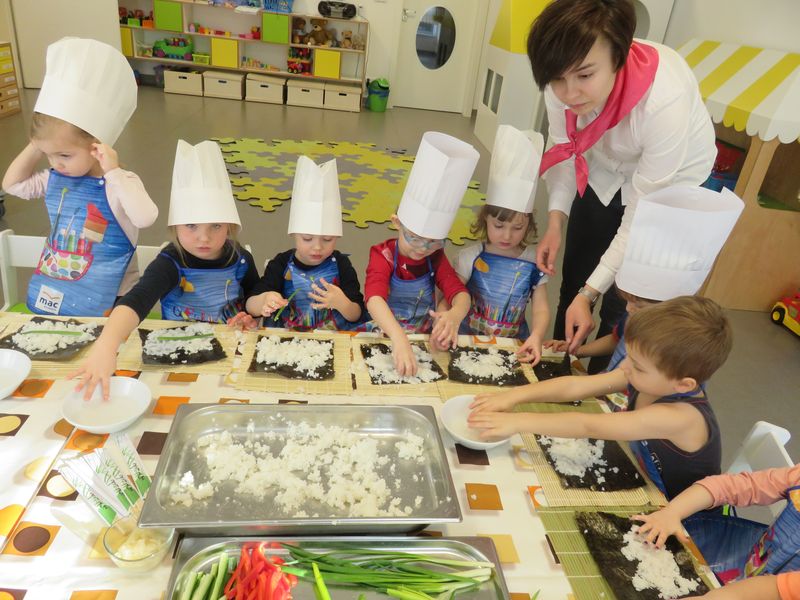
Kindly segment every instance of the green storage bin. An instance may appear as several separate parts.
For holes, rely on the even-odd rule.
[[[289,15],[269,13],[265,12],[262,17],[261,41],[281,44],[289,44]]]
[[[183,23],[182,8],[181,3],[168,0],[154,0],[153,10],[154,14],[154,23],[155,29],[162,30],[180,32],[184,32]]]
[[[374,112],[385,112],[387,106],[389,93],[390,89],[388,80],[384,78],[380,78],[370,82],[368,88],[367,109]]]

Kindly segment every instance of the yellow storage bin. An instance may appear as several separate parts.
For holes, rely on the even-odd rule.
[[[336,78],[340,78],[341,64],[341,55],[340,51],[316,49],[314,52],[313,69],[313,75],[317,77]]]
[[[132,31],[126,28],[120,28],[121,42],[121,46],[122,54],[127,57],[134,57],[134,49]]]
[[[0,60],[0,74],[11,73],[14,69],[13,59],[9,58]]]
[[[234,39],[211,38],[211,65],[220,67],[239,68],[239,56],[238,41]]]

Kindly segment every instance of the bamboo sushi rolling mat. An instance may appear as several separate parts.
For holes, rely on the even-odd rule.
[[[537,512],[546,531],[546,536],[555,559],[563,568],[572,588],[575,600],[614,600],[616,596],[600,573],[597,565],[591,555],[584,539],[577,526],[576,512],[594,512],[598,510],[591,507],[538,507]],[[686,547],[692,556],[696,571],[710,589],[719,587],[715,578],[697,551],[696,547],[690,545]],[[628,505],[598,508],[600,511],[628,517],[636,514],[653,511],[651,506],[643,506]]]
[[[593,491],[588,489],[564,488],[558,475],[544,455],[533,434],[526,433],[521,436],[542,489],[548,506],[588,507],[595,506],[664,506],[667,502],[663,494],[641,470],[631,452],[628,443],[618,442],[625,453],[639,472],[645,484],[643,487],[617,491]],[[523,404],[515,408],[515,412],[554,413],[564,412],[603,413],[603,409],[596,399],[586,399],[578,407],[571,404],[547,403]]]
[[[298,393],[336,395],[352,395],[353,387],[350,369],[350,335],[328,332],[292,332],[284,330],[262,330],[244,334],[244,344],[240,348],[241,355],[237,357],[236,367],[226,380],[238,389],[282,393]],[[249,371],[258,339],[266,335],[276,335],[282,338],[286,337],[322,340],[331,340],[333,344],[334,378],[325,380],[315,380],[293,379],[276,373],[256,372]]]
[[[80,349],[75,356],[68,360],[31,360],[31,371],[28,377],[64,377],[75,371],[83,362],[88,351],[92,347],[92,342]],[[107,318],[95,317],[64,317],[18,313],[3,313],[0,337],[6,337],[13,334],[34,317],[44,317],[49,319],[65,321],[71,319],[83,323],[95,323],[104,324]]]
[[[370,377],[368,368],[364,360],[361,350],[361,346],[381,343],[391,347],[390,339],[376,337],[368,338],[352,337],[352,372],[355,378],[356,389],[363,394],[396,397],[410,395],[429,398],[440,398],[440,393],[436,382],[413,384],[373,384]],[[427,335],[408,335],[412,344],[421,341],[443,372],[446,372],[447,362],[442,363],[433,353]]]
[[[174,365],[154,364],[144,364],[142,357],[142,345],[138,329],[133,331],[127,340],[120,348],[117,359],[117,369],[121,370],[142,371],[156,371],[190,373],[197,374],[219,374],[226,375],[233,370],[237,346],[242,333],[230,328],[223,324],[212,325],[215,335],[226,354],[226,359],[198,364],[178,364]],[[187,326],[190,322],[145,319],[140,325],[139,329],[151,330],[175,328]]]

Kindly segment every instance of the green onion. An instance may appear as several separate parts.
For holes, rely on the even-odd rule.
[[[64,330],[29,330],[27,331],[22,331],[16,332],[24,335],[33,334],[63,335],[74,336],[79,336],[88,333],[84,331]]]
[[[315,590],[316,596],[318,600],[331,600],[331,597],[328,591],[321,574],[317,564],[312,562],[315,584]]]
[[[157,337],[157,341],[179,341],[197,339],[207,338],[214,337],[214,333],[207,333],[205,334],[199,334],[188,336],[163,336]]]
[[[400,600],[448,600],[458,593],[478,588],[492,577],[494,564],[490,562],[452,560],[411,553],[374,550],[344,547],[326,552],[317,553],[284,543],[292,559],[283,566],[283,571],[316,583],[315,592],[323,578],[329,584],[353,587],[367,587],[376,589]]]
[[[293,293],[291,294],[287,300],[287,304],[280,308],[280,309],[275,315],[270,318],[274,321],[275,321],[279,318],[283,311],[289,304],[299,289],[295,289]]]

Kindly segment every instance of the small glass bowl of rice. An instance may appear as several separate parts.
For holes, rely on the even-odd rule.
[[[132,515],[118,520],[113,526],[107,529],[103,537],[103,544],[106,551],[114,563],[122,569],[132,572],[141,572],[151,570],[159,565],[172,545],[175,530],[171,528],[142,528],[137,525],[138,515]]]

